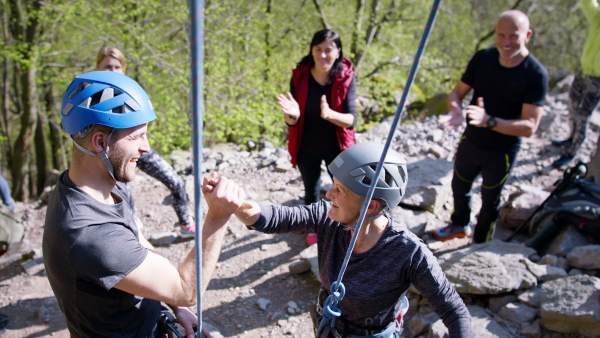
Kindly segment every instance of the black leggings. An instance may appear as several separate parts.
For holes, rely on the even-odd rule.
[[[482,182],[481,191],[482,205],[478,216],[473,239],[477,243],[482,243],[491,239],[494,224],[498,216],[501,193],[515,161],[518,151],[506,153],[502,153],[484,149],[476,146],[464,137],[458,146],[455,158],[454,173],[452,181],[452,188],[454,200],[454,209],[451,216],[452,222],[457,225],[465,225],[470,222],[471,214],[471,190],[473,182],[478,175],[482,174]]]
[[[329,154],[317,154],[311,150],[305,151],[301,149],[298,154],[297,159],[297,166],[300,172],[303,182],[305,190],[305,204],[310,204],[320,200],[320,186],[321,164],[324,160],[326,165],[329,165],[341,151],[333,152]]]
[[[155,150],[151,149],[148,153],[144,153],[137,161],[137,167],[144,172],[164,184],[172,193],[172,204],[181,225],[189,225],[192,221],[189,215],[187,207],[187,198],[185,190],[185,186],[183,180],[170,164],[158,154]]]

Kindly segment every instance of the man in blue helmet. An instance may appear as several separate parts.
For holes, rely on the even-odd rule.
[[[133,80],[123,74],[99,71],[76,76],[64,94],[61,115],[63,127],[75,144],[70,167],[61,175],[48,203],[42,246],[47,275],[60,307],[65,315],[69,331],[73,337],[154,337],[162,302],[169,305],[189,337],[193,337],[198,318],[186,307],[196,304],[196,260],[193,248],[178,269],[157,253],[138,231],[133,214],[133,202],[123,183],[134,180],[137,159],[149,149],[146,125],[157,117],[145,91]],[[224,187],[218,180],[204,177],[205,197],[210,206],[203,229],[203,266],[202,291],[206,288],[218,258],[230,211],[224,203],[212,203]]]

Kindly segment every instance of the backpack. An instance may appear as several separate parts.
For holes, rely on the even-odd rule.
[[[526,246],[534,248],[538,251],[550,243],[555,236],[559,234],[562,229],[569,225],[576,227],[593,242],[600,243],[600,186],[589,180],[580,178],[576,178],[565,183],[562,190],[555,194],[553,194],[547,199],[543,208],[534,215],[530,224],[530,233],[535,233],[535,236],[525,242]]]

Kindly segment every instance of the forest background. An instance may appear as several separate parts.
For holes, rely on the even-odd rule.
[[[71,141],[61,129],[60,114],[62,94],[75,75],[94,70],[96,53],[103,46],[115,46],[123,51],[128,61],[127,75],[138,81],[150,95],[159,119],[149,125],[151,146],[162,154],[191,147],[189,15],[188,4],[185,0],[0,0],[2,29],[0,47],[0,165],[16,200],[27,201],[38,196],[50,182],[50,171],[67,169]],[[204,144],[209,147],[217,143],[228,142],[243,145],[264,135],[276,145],[284,145],[287,131],[276,99],[277,95],[288,91],[291,71],[302,57],[308,53],[311,36],[320,29],[331,28],[341,33],[343,53],[355,63],[359,110],[358,131],[364,131],[395,112],[433,2],[428,0],[206,0],[205,4],[204,41]],[[534,34],[528,48],[548,69],[551,75],[563,70],[576,72],[587,26],[576,0],[443,0],[409,100],[403,123],[444,111],[443,103],[433,112],[424,103],[451,90],[475,50],[495,45],[493,31],[499,13],[515,7],[529,15]]]

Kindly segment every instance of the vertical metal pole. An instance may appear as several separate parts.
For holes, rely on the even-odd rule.
[[[190,34],[191,70],[191,110],[193,124],[192,135],[194,186],[194,198],[196,230],[195,242],[196,246],[196,253],[197,283],[196,287],[197,293],[198,336],[202,336],[201,332],[202,324],[202,230],[201,189],[202,156],[203,124],[203,75],[204,53],[204,0],[190,0],[189,6],[190,10],[191,30]]]

